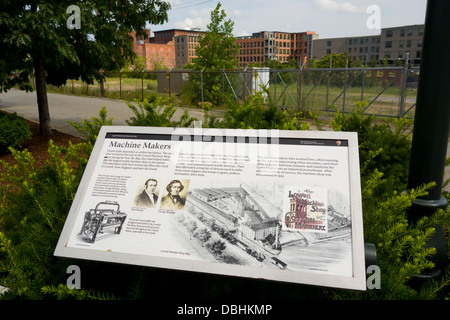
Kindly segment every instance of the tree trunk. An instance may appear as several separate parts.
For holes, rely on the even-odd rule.
[[[36,88],[38,108],[39,119],[40,129],[40,134],[43,136],[51,136],[52,134],[49,111],[47,95],[45,75],[45,70],[41,59],[38,54],[36,57],[33,57],[35,73]]]
[[[102,81],[99,82],[100,86],[100,95],[101,97],[105,97],[105,95],[104,82]]]

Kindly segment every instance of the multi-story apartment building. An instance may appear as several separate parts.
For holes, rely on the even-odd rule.
[[[336,53],[342,53],[347,52],[349,58],[353,61],[359,60],[363,63],[371,61],[378,61],[380,58],[380,46],[379,48],[380,40],[380,36],[362,36],[360,37],[330,38],[331,39],[318,39],[314,40],[314,58],[319,59],[327,54]]]
[[[386,58],[390,65],[398,61],[403,62],[408,52],[409,54],[409,62],[414,65],[420,64],[424,29],[424,25],[410,25],[405,26],[386,28],[381,29],[380,35],[322,39],[318,39],[314,40],[314,50],[313,54],[314,58],[319,59],[325,55],[332,53],[342,53],[347,52],[352,61],[360,60],[362,63],[369,62],[381,63]]]
[[[387,57],[388,61],[404,60],[408,52],[409,54],[409,62],[414,65],[419,65],[421,60],[424,30],[424,25],[409,25],[405,26],[386,28],[382,29],[380,37],[380,52],[383,57]]]
[[[304,63],[311,58],[312,50],[312,39],[316,37],[315,33],[310,31],[297,33],[293,33],[272,31],[261,31],[248,36],[240,37],[236,38],[236,43],[240,45],[240,50],[238,56],[238,66],[244,67],[250,64],[258,63],[262,64],[268,60],[275,60],[286,63],[293,59],[300,63]]]

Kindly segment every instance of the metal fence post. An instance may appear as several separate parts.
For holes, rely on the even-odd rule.
[[[347,86],[348,70],[348,58],[346,62],[345,72],[344,83],[343,100],[343,107],[342,112],[343,114],[345,113],[345,109],[346,93]]]
[[[144,78],[144,70],[147,68],[144,68],[141,72],[141,99],[143,102],[144,98],[144,86],[143,82]]]
[[[275,70],[274,71],[273,75],[274,73],[274,98],[273,100],[274,102],[278,100],[276,98],[277,88],[277,80],[278,74],[277,72],[279,71]]]
[[[403,73],[402,86],[400,103],[398,119],[402,118],[404,115],[406,96],[406,87],[408,71],[409,59],[409,52],[407,52],[405,56],[405,59],[403,69]]]
[[[166,74],[168,81],[168,89],[169,97],[171,97],[171,75],[170,73],[172,69],[173,68],[169,69],[167,72],[167,76]]]
[[[363,75],[362,79],[361,94],[361,101],[365,100],[364,99],[364,89],[365,83],[366,73],[368,58],[368,54],[366,54],[365,61],[364,69],[362,75]]]
[[[302,88],[303,68],[303,63],[300,64],[300,68],[298,71],[298,108],[299,112],[302,108],[301,97]]]
[[[327,86],[326,103],[325,109],[328,110],[329,106],[329,91],[330,81],[330,77],[332,66],[332,56],[330,53],[330,66],[328,72]]]

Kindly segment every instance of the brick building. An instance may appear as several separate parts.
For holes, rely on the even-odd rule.
[[[155,66],[163,67],[164,69],[181,68],[195,57],[195,49],[198,45],[199,35],[205,33],[201,31],[193,30],[173,29],[154,32],[154,36],[150,38],[150,30],[147,28],[148,39],[145,39],[141,36],[136,37],[135,32],[131,33],[134,39],[134,50],[137,56],[146,57],[147,65],[147,70],[154,70]]]
[[[236,41],[240,46],[240,50],[238,56],[238,66],[244,67],[250,64],[257,63],[263,64],[266,60],[275,60],[286,63],[293,59],[303,64],[312,57],[312,40],[316,38],[316,34],[310,31],[304,32],[294,33],[271,31],[262,31],[252,34],[251,36],[237,37]]]
[[[157,65],[164,68],[171,68],[175,67],[175,43],[173,39],[165,42],[166,43],[154,43],[150,37],[150,29],[145,30],[150,38],[144,39],[141,35],[136,37],[136,33],[134,32],[131,34],[134,39],[133,44],[135,52],[137,56],[144,57],[146,61],[147,70],[154,70]]]
[[[238,66],[243,67],[255,63],[263,63],[267,60],[275,60],[286,63],[293,59],[300,63],[304,64],[307,60],[312,58],[312,48],[313,40],[318,36],[313,32],[309,31],[296,33],[262,31],[247,37],[240,37],[236,38],[236,43],[240,45],[240,50],[238,56]],[[150,38],[150,30],[147,28],[148,40],[141,37],[135,37],[135,31],[132,35],[134,39],[134,49],[137,55],[146,58],[148,70],[153,70],[156,65],[166,68],[182,68],[196,57],[195,50],[199,43],[199,36],[206,33],[195,29],[189,30],[177,29],[173,29],[154,32],[154,36]]]

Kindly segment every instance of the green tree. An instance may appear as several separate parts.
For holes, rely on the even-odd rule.
[[[65,84],[68,79],[80,79],[91,85],[96,80],[101,83],[104,79],[103,70],[117,70],[135,56],[133,50],[131,33],[134,29],[138,35],[145,35],[144,29],[147,23],[158,24],[167,21],[167,11],[171,8],[167,2],[158,0],[113,1],[87,0],[73,7],[73,1],[65,0],[56,1],[52,0],[32,1],[19,0],[11,2],[2,0],[0,4],[0,92],[6,91],[16,84],[25,89],[30,89],[28,78],[34,71],[41,134],[48,136],[52,134],[46,88],[46,83],[58,86]]]
[[[207,25],[207,30],[204,35],[199,37],[199,45],[196,50],[197,58],[194,59],[194,69],[199,70],[205,69],[212,71],[235,68],[237,65],[237,61],[236,57],[238,53],[239,48],[235,41],[235,37],[233,35],[234,22],[230,20],[225,20],[226,14],[224,10],[221,10],[221,3],[219,2],[216,7],[211,13],[211,22]]]
[[[353,66],[353,64],[351,60],[348,56],[347,52],[345,52],[340,54],[334,53],[328,54],[324,56],[319,60],[317,61],[316,66],[318,68],[329,68],[330,66],[330,58],[331,60],[331,67],[334,68],[342,68],[349,67],[349,68]]]
[[[192,76],[189,86],[194,102],[198,102],[202,100],[202,92],[199,88],[203,85],[203,100],[208,101],[216,105],[221,104],[224,96],[223,83],[223,75],[220,71],[224,69],[234,69],[237,65],[237,56],[239,48],[232,33],[233,31],[234,22],[230,20],[225,20],[227,14],[221,9],[220,1],[211,13],[211,20],[204,35],[199,37],[199,45],[196,49],[196,56],[198,57],[193,60],[193,64],[186,66],[197,71],[205,71],[202,85],[199,74]]]

